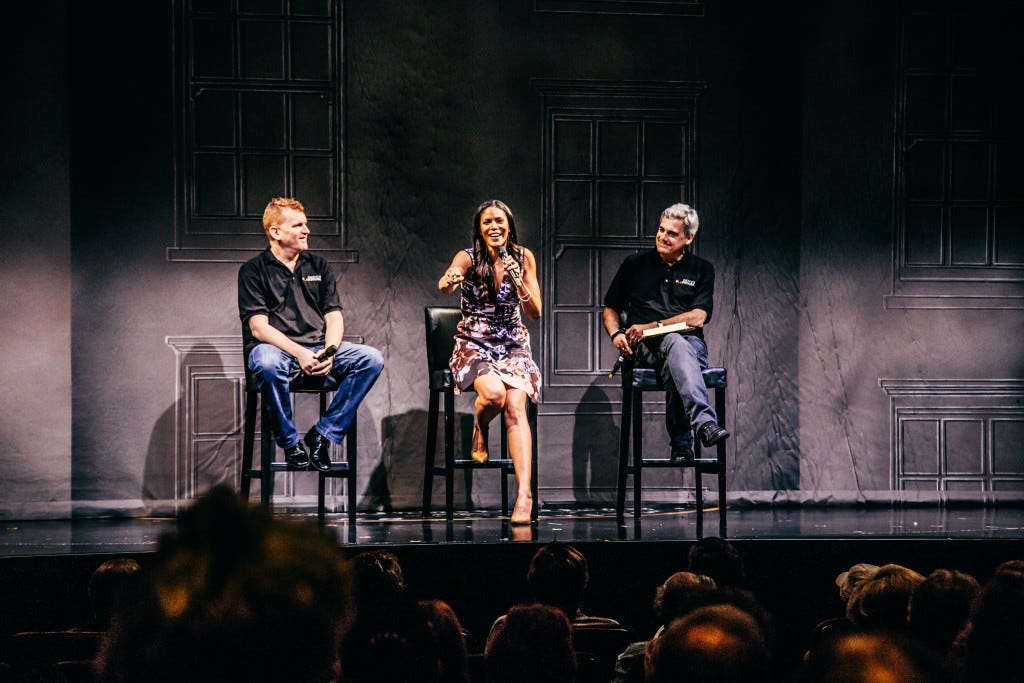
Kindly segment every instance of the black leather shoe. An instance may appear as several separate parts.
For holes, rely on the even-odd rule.
[[[310,458],[301,441],[290,447],[285,449],[285,460],[289,467],[297,469],[306,469],[310,463]]]
[[[672,446],[670,458],[672,462],[689,462],[693,461],[695,456],[692,446],[678,445],[676,446]]]
[[[310,429],[306,435],[304,440],[310,451],[309,459],[313,467],[321,471],[327,471],[332,464],[329,455],[331,443],[328,439],[319,433],[314,427]]]
[[[729,432],[723,428],[712,422],[707,422],[700,427],[698,431],[698,436],[701,442],[704,447],[710,447],[729,437]]]

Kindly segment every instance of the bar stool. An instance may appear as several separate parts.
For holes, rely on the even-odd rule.
[[[643,393],[649,391],[664,391],[664,386],[654,369],[636,368],[630,361],[622,367],[622,405],[616,512],[619,519],[624,519],[627,476],[633,475],[633,517],[641,517],[642,474],[643,468],[693,468],[695,476],[695,490],[697,514],[697,535],[703,534],[703,497],[702,474],[717,475],[719,518],[722,538],[726,536],[726,478],[727,452],[725,439],[715,445],[715,457],[709,458],[702,457],[702,448],[699,438],[694,439],[694,459],[690,461],[674,461],[669,458],[645,458],[643,454]],[[727,373],[725,367],[710,367],[701,372],[708,390],[713,390],[718,424],[725,428],[726,411],[725,396]],[[632,445],[632,462],[629,454]]]
[[[501,425],[501,456],[482,463],[469,459],[455,458],[454,430],[455,424],[454,383],[449,364],[457,327],[462,318],[461,310],[456,307],[424,307],[430,396],[424,466],[422,513],[424,517],[430,516],[433,480],[434,475],[443,475],[445,480],[445,503],[446,519],[451,522],[454,511],[454,474],[456,470],[496,469],[500,471],[501,486],[502,516],[509,516],[508,493],[508,476],[514,476],[514,465],[508,454],[507,432],[503,415]],[[536,519],[538,506],[537,469],[538,454],[536,434],[537,406],[533,401],[528,401],[528,421],[533,435],[531,456],[532,464],[531,488],[533,497],[532,517]],[[436,446],[441,396],[444,400],[444,465],[436,465]]]
[[[272,507],[274,475],[278,473],[310,471],[318,473],[318,498],[317,505],[318,519],[322,522],[325,517],[326,478],[342,478],[346,480],[348,521],[351,526],[356,519],[357,485],[357,419],[354,418],[345,439],[346,461],[332,462],[329,471],[321,471],[311,467],[306,470],[297,470],[276,459],[278,448],[273,438],[271,420],[254,377],[247,368],[245,378],[246,403],[244,417],[244,438],[241,474],[241,495],[247,500],[249,496],[251,481],[257,478],[261,483],[260,495],[262,504]],[[291,394],[317,394],[319,398],[319,414],[323,415],[327,408],[329,396],[336,390],[336,381],[331,377],[313,377],[301,374],[292,380],[289,387]],[[260,465],[257,469],[253,467],[257,411],[259,411],[260,433]]]

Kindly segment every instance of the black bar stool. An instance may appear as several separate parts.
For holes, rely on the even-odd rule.
[[[642,429],[643,421],[643,394],[647,391],[665,391],[655,369],[637,368],[627,361],[622,367],[622,406],[616,513],[619,519],[624,518],[627,476],[633,474],[633,516],[638,519],[641,515],[642,485],[642,469],[647,468],[693,468],[695,475],[695,490],[697,514],[697,535],[703,534],[703,497],[702,474],[717,475],[720,536],[726,536],[726,472],[727,460],[726,439],[715,445],[715,457],[703,458],[699,437],[694,439],[694,461],[674,461],[669,458],[644,458]],[[725,367],[710,367],[701,372],[708,390],[713,390],[718,424],[725,428],[726,413],[725,396],[727,373]],[[632,445],[632,461],[629,455]]]
[[[514,476],[514,463],[508,456],[507,434],[503,416],[501,426],[501,456],[482,463],[469,459],[456,459],[454,437],[455,430],[454,385],[449,365],[458,324],[463,316],[458,307],[425,307],[426,342],[430,392],[424,470],[422,513],[425,517],[430,515],[434,475],[443,475],[445,482],[445,504],[446,518],[451,522],[454,511],[454,474],[456,470],[499,469],[501,477],[502,516],[509,516],[508,493],[508,476]],[[538,453],[536,433],[537,407],[533,401],[528,401],[528,419],[532,435],[532,467],[531,488],[534,502],[532,516],[536,520],[538,506],[537,469]],[[436,446],[441,396],[444,400],[444,465],[436,465]]]

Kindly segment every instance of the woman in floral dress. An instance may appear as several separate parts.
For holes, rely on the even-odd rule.
[[[488,427],[494,417],[503,412],[507,428],[509,456],[513,460],[518,488],[517,497],[511,520],[515,524],[529,524],[532,515],[531,470],[532,436],[527,418],[527,400],[538,401],[541,382],[539,369],[533,360],[528,332],[522,321],[520,309],[532,320],[540,319],[542,309],[535,257],[531,251],[518,244],[513,212],[500,200],[488,200],[477,209],[473,222],[473,247],[457,252],[437,287],[447,295],[461,288],[463,318],[460,323],[450,364],[456,392],[475,391],[475,422],[470,456],[479,463],[487,460]]]

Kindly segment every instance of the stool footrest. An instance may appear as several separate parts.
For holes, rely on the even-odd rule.
[[[513,466],[513,461],[509,459],[490,459],[482,463],[476,461],[471,459],[455,459],[453,463],[455,467],[490,468],[507,468]],[[442,467],[442,472],[444,471]]]

